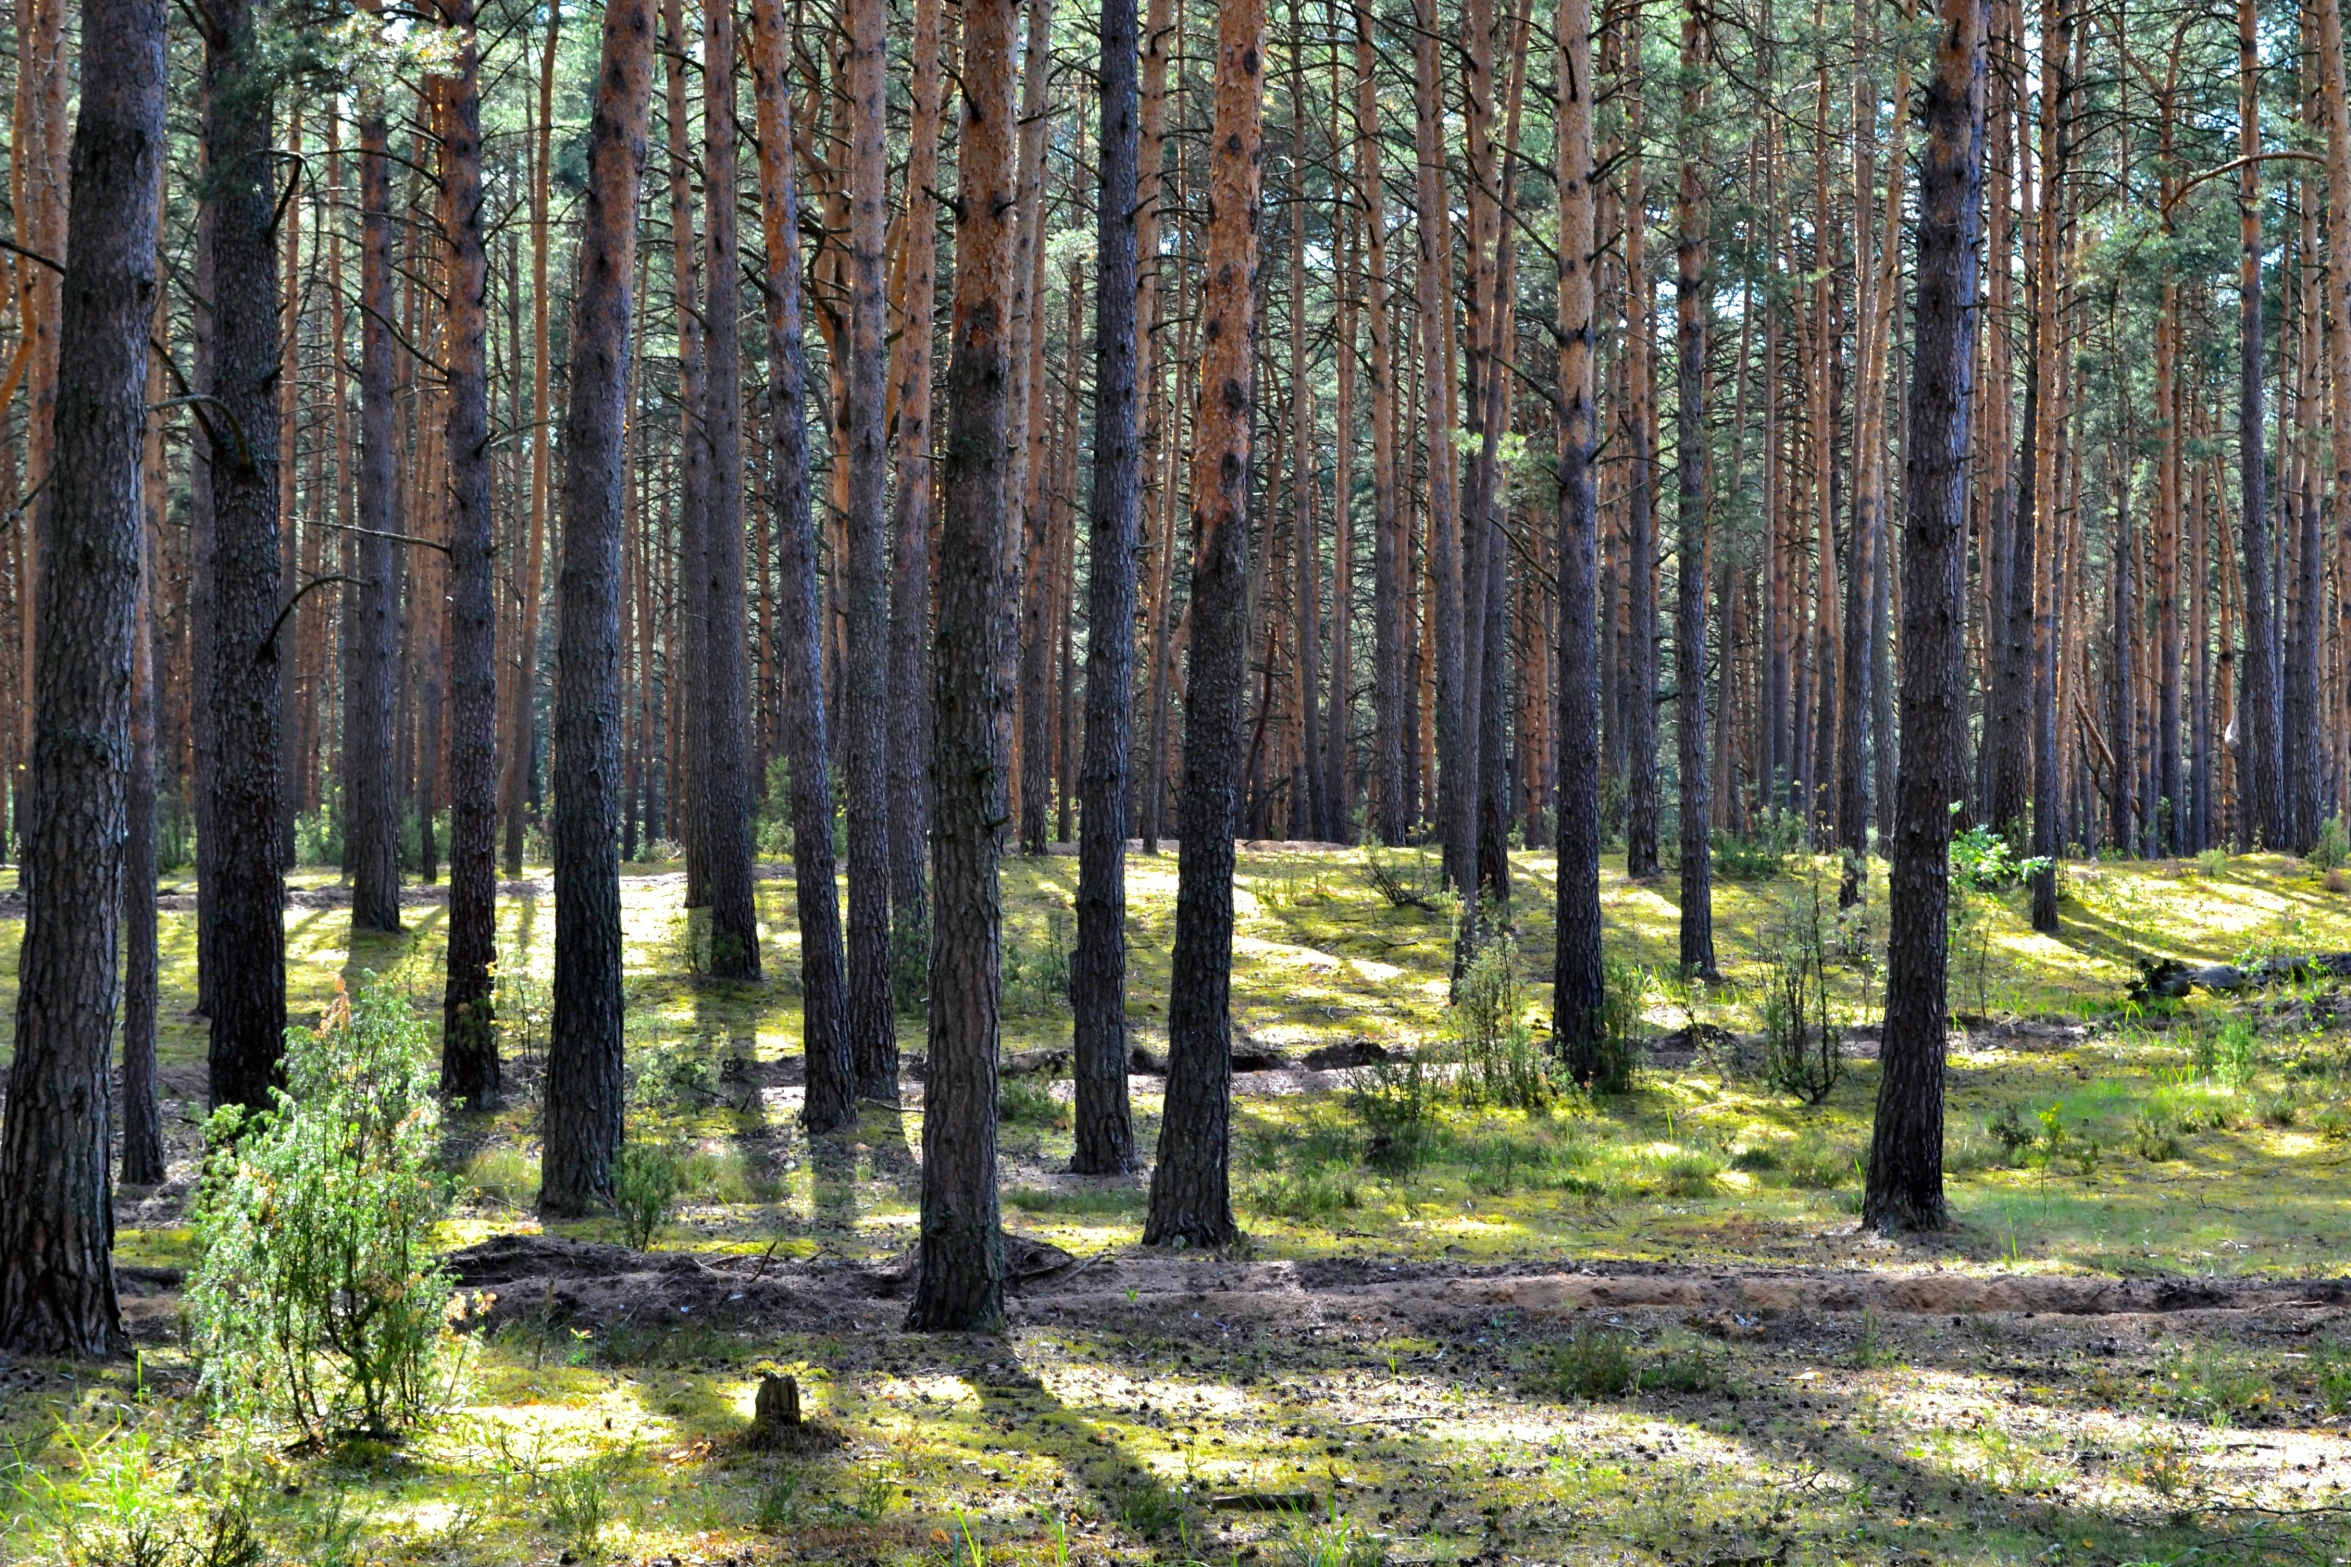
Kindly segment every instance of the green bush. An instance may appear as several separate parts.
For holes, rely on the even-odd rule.
[[[1589,1060],[1570,1060],[1569,1067],[1581,1085],[1596,1094],[1620,1094],[1630,1092],[1645,1049],[1644,1004],[1654,979],[1649,970],[1621,959],[1604,958],[1600,1030]]]
[[[614,1200],[627,1243],[635,1250],[645,1250],[670,1218],[683,1180],[677,1160],[658,1144],[634,1140],[623,1147],[614,1168]]]
[[[232,1106],[216,1114],[195,1212],[199,1254],[184,1303],[205,1391],[218,1409],[248,1411],[294,1423],[313,1441],[347,1428],[383,1435],[431,1417],[453,1395],[461,1364],[449,1326],[453,1280],[431,1251],[431,1234],[449,1207],[448,1185],[432,1165],[440,1127],[433,1029],[410,1013],[404,999],[369,978],[354,995],[339,992],[317,1031],[288,1031],[286,1085],[270,1111],[250,1116]]]
[[[1025,1123],[1049,1127],[1060,1127],[1068,1124],[1071,1118],[1071,1107],[1057,1099],[1049,1084],[1028,1077],[1010,1077],[999,1080],[999,1115],[1003,1121],[1014,1124]]]
[[[1715,874],[1724,880],[1756,882],[1774,880],[1785,872],[1789,858],[1799,851],[1802,843],[1801,822],[1796,812],[1774,812],[1760,818],[1751,834],[1719,833],[1712,838],[1712,863]]]
[[[1487,936],[1456,984],[1446,1028],[1457,1053],[1459,1069],[1454,1086],[1471,1103],[1491,1102],[1518,1109],[1536,1109],[1549,1102],[1553,1092],[1549,1063],[1537,1045],[1525,1016],[1526,998],[1520,978],[1518,946],[1498,908],[1481,921]]]
[[[1590,1400],[1614,1397],[1635,1391],[1640,1377],[1630,1334],[1611,1328],[1583,1327],[1547,1349],[1548,1375],[1542,1379],[1557,1396]]]
[[[1768,1085],[1813,1106],[1825,1101],[1841,1081],[1845,1071],[1841,1032],[1833,1016],[1828,978],[1827,920],[1816,880],[1811,882],[1782,908],[1777,946],[1765,954],[1760,1019],[1763,1037],[1763,1075]]]
[[[1057,910],[1049,912],[1042,941],[1031,943],[1007,928],[1002,963],[1004,1010],[1017,1015],[1049,1014],[1067,1009],[1071,976],[1071,951],[1066,918]]]
[[[2345,818],[2340,814],[2323,822],[2317,842],[2306,857],[2308,863],[2323,871],[2337,870],[2351,862],[2351,829],[2347,829]]]

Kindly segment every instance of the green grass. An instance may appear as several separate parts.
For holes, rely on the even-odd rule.
[[[1948,1562],[2245,1560],[2342,1550],[2326,1518],[2235,1512],[2339,1505],[2330,1477],[2350,1473],[2351,1346],[2336,1330],[2251,1337],[2190,1326],[2101,1347],[2066,1323],[1869,1314],[1720,1321],[1681,1308],[1540,1315],[1465,1305],[1406,1329],[1324,1296],[1316,1317],[1278,1293],[1261,1309],[1120,1293],[1120,1262],[1140,1238],[1148,1178],[1070,1178],[1071,1108],[1044,1078],[1005,1080],[1002,1183],[1007,1226],[1110,1261],[1092,1276],[1128,1316],[1083,1322],[1029,1310],[1001,1343],[902,1338],[886,1301],[855,1338],[650,1321],[578,1332],[525,1319],[481,1345],[465,1407],[399,1450],[300,1456],[197,1418],[179,1349],[157,1339],[138,1367],[39,1369],[0,1409],[8,1553],[95,1564],[99,1525],[151,1506],[194,1542],[233,1500],[282,1560],[424,1562],[675,1558],[915,1562],[1224,1561],[1743,1560],[1883,1561],[1906,1549]],[[1645,1268],[2304,1276],[2340,1273],[2351,1222],[2351,1041],[2311,1022],[2316,986],[2138,1016],[2120,1001],[2141,955],[2216,963],[2263,952],[2351,949],[2351,903],[2297,860],[2238,856],[2213,863],[2069,866],[2060,931],[2031,933],[2019,893],[1991,908],[1959,1008],[2090,1025],[2080,1039],[1955,1044],[1949,1064],[1946,1165],[1954,1228],[1892,1248],[1854,1233],[1878,1070],[1863,1059],[1820,1107],[1803,1108],[1718,1055],[1641,1074],[1629,1093],[1508,1109],[1436,1093],[1406,1110],[1360,1087],[1280,1095],[1246,1083],[1235,1099],[1234,1194],[1252,1264],[1366,1278],[1432,1264]],[[906,1254],[916,1230],[921,1112],[869,1109],[854,1135],[811,1146],[791,1118],[800,1032],[790,886],[760,883],[764,983],[724,986],[693,975],[675,865],[642,864],[624,877],[631,1131],[671,1151],[680,1186],[660,1247],[884,1262]],[[1244,852],[1235,895],[1235,1023],[1287,1055],[1362,1037],[1402,1052],[1445,1038],[1448,929],[1442,913],[1388,900],[1352,853]],[[452,1130],[453,1244],[532,1227],[553,907],[528,896],[500,904],[501,1039],[521,1093]],[[1815,860],[1792,856],[1715,889],[1722,987],[1651,986],[1645,1028],[1754,1030],[1762,956]],[[1070,1016],[1059,983],[1077,861],[1007,860],[1003,892],[1016,985],[1005,1049],[1067,1048]],[[312,1019],[347,970],[386,973],[435,1017],[445,910],[416,905],[405,934],[350,946],[342,910],[289,910],[289,1006]],[[1163,1052],[1175,856],[1131,859],[1129,1029]],[[162,1056],[169,1123],[201,1112],[204,1034],[193,1020],[193,915],[165,913]],[[789,1459],[735,1448],[758,1370],[790,1370],[846,1447]],[[1673,888],[1608,871],[1602,886],[1610,955],[1665,973],[1676,951]],[[1527,1024],[1547,1034],[1553,862],[1514,858]],[[194,1242],[174,1214],[121,1229],[124,1262],[185,1267]],[[1859,969],[1831,967],[1841,1022],[1868,1023]],[[0,924],[0,1029],[14,1016],[15,929]],[[2255,1469],[2228,1444],[2247,1426],[2282,1445]],[[1295,1499],[1273,1514],[1212,1507],[1228,1491]],[[1138,1079],[1133,1108],[1148,1156],[1162,1106]],[[901,1050],[923,1049],[920,1011],[900,1016]],[[1882,941],[1882,865],[1862,925]],[[613,1241],[616,1220],[557,1227]]]

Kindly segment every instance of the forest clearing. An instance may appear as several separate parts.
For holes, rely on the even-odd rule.
[[[1717,892],[1728,984],[1646,993],[1647,1060],[1626,1094],[1559,1091],[1527,1110],[1451,1085],[1404,1111],[1394,1067],[1310,1067],[1382,1050],[1463,1059],[1446,998],[1447,919],[1383,897],[1361,851],[1255,844],[1239,857],[1237,912],[1236,1189],[1247,1245],[1195,1259],[1138,1246],[1145,1181],[1071,1176],[1067,1062],[1068,1017],[1063,978],[1074,858],[1008,861],[1003,1180],[1012,1285],[1001,1339],[904,1332],[921,1089],[840,1139],[800,1132],[798,1008],[785,980],[749,985],[697,976],[675,866],[629,867],[630,1134],[673,1151],[681,1178],[640,1253],[617,1220],[537,1221],[535,1095],[550,959],[544,881],[508,883],[501,901],[501,1020],[518,1108],[443,1127],[457,1203],[437,1235],[476,1304],[452,1407],[411,1440],[306,1451],[243,1444],[202,1417],[178,1316],[202,1084],[184,883],[166,879],[163,1071],[169,1178],[117,1196],[135,1365],[5,1371],[20,1557],[95,1543],[139,1511],[196,1518],[240,1493],[272,1547],[306,1562],[1717,1562],[2330,1561],[2351,1536],[2351,1293],[2340,1277],[2351,1139],[2351,1013],[2334,981],[2136,1009],[2123,1000],[2138,955],[2212,964],[2351,947],[2351,902],[2303,862],[2274,857],[2071,866],[2060,934],[2034,934],[2017,895],[1984,894],[1951,1061],[1951,1229],[1888,1243],[1855,1226],[1875,1048],[1856,1027],[1849,1073],[1816,1108],[1770,1086],[1756,1057],[1756,1008],[1790,928],[1834,863],[1809,859]],[[373,969],[430,1015],[441,932],[438,888],[412,889],[410,934],[351,942],[329,878],[293,878],[288,1004],[310,1022],[346,976]],[[1133,859],[1131,1024],[1144,1053],[1162,1052],[1173,856]],[[1608,873],[1611,949],[1670,973],[1671,900]],[[761,1450],[750,1406],[764,1373],[793,1375],[811,1422],[803,1450]],[[1546,967],[1548,855],[1521,853],[1523,968]],[[791,974],[796,937],[772,866],[760,884],[770,974]],[[1835,1019],[1859,1023],[1866,973],[1834,967]],[[1135,1106],[1148,1141],[1160,1080],[1138,1071]],[[1519,1021],[1548,1011],[1528,983]]]

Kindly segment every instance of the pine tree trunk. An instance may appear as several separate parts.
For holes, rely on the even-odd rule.
[[[1713,940],[1708,766],[1704,695],[1706,664],[1707,530],[1706,369],[1710,305],[1707,225],[1710,220],[1701,168],[1706,29],[1702,0],[1690,0],[1682,25],[1681,167],[1677,195],[1677,504],[1676,521],[1677,597],[1675,617],[1677,756],[1680,773],[1679,840],[1680,962],[1685,973],[1711,980],[1718,974]]]
[[[393,283],[388,138],[381,92],[363,88],[358,117],[360,198],[360,433],[357,476],[356,586],[349,590],[345,711],[346,860],[352,880],[352,921],[354,932],[395,932],[401,929],[398,856],[401,801],[395,780],[396,620],[400,563],[394,551],[394,462]]]
[[[1653,337],[1653,300],[1646,255],[1646,202],[1641,151],[1643,105],[1640,96],[1640,6],[1635,0],[1623,15],[1627,56],[1625,90],[1634,94],[1627,108],[1629,148],[1624,162],[1623,205],[1626,306],[1625,381],[1626,492],[1624,546],[1619,572],[1624,580],[1624,635],[1617,696],[1622,706],[1626,777],[1625,810],[1626,869],[1630,879],[1655,877],[1659,870],[1657,759],[1656,754],[1655,452],[1650,440],[1648,393]]]
[[[890,730],[900,743],[888,747],[891,914],[897,963],[928,957],[926,869],[929,810],[929,715],[932,489],[933,348],[942,82],[940,0],[914,0],[912,42],[912,116],[907,177],[906,262],[901,330],[897,348],[896,479],[889,676]]]
[[[1142,457],[1137,385],[1139,73],[1136,0],[1103,0],[1099,22],[1101,115],[1096,249],[1095,422],[1090,516],[1084,750],[1079,772],[1081,804],[1076,946],[1071,968],[1076,1126],[1071,1169],[1085,1174],[1119,1174],[1134,1169],[1136,1157],[1128,1090],[1125,1018],[1125,855],[1132,731],[1134,629]]]
[[[860,1095],[890,1103],[898,1097],[898,1064],[890,967],[887,745],[889,629],[884,407],[887,378],[883,286],[886,198],[886,9],[883,0],[849,0],[846,86],[849,210],[849,275],[848,391],[840,432],[848,473],[847,556],[840,589],[844,614],[843,723],[848,885],[848,1023]]]
[[[169,292],[158,286],[149,326],[139,521],[140,580],[132,643],[131,755],[126,798],[126,854],[122,895],[124,962],[121,1179],[125,1185],[153,1186],[165,1180],[166,1164],[157,1081],[157,1018],[159,998],[159,926],[157,906],[157,624],[163,600],[158,543],[166,523],[169,477],[161,406],[167,396],[163,355],[152,348],[169,342]],[[166,160],[155,159],[159,190],[169,178]]]
[[[1251,424],[1255,405],[1254,292],[1261,185],[1263,0],[1225,0],[1218,13],[1199,425],[1193,445],[1194,553],[1191,594],[1192,629],[1185,712],[1181,841],[1169,1027],[1170,1067],[1163,1124],[1143,1241],[1214,1248],[1237,1240],[1229,1183],[1231,1096],[1230,985],[1235,806],[1248,654],[1247,574]]]
[[[550,0],[538,81],[530,175],[532,361],[530,415],[537,425],[530,434],[529,506],[527,556],[519,615],[518,654],[503,786],[505,875],[517,879],[523,870],[526,807],[530,791],[540,623],[551,476],[550,340],[548,311],[553,97],[562,0]]]
[[[496,880],[496,674],[493,529],[486,343],[487,267],[483,241],[479,61],[472,35],[475,0],[444,0],[444,18],[460,40],[454,77],[445,83],[442,202],[446,249],[446,451],[450,540],[450,895],[440,1091],[474,1109],[490,1109],[498,1102],[500,1078],[493,1010]]]
[[[213,523],[209,670],[214,746],[211,825],[215,838],[212,955],[222,959],[211,989],[210,1094],[213,1103],[265,1108],[279,1083],[286,1020],[282,867],[279,860],[280,647],[273,630],[281,605],[277,466],[279,325],[273,215],[278,187],[270,147],[272,97],[260,37],[262,21],[248,0],[222,0],[211,9],[205,68],[204,141],[210,176],[201,228],[210,248],[212,347],[208,395],[215,428],[209,475]]]
[[[918,1274],[909,1327],[937,1331],[991,1330],[1002,1321],[1004,1273],[996,1171],[1000,983],[999,824],[1006,804],[1006,762],[1000,746],[1002,573],[1013,493],[1008,455],[1015,339],[1009,314],[1014,271],[1014,106],[1010,65],[1017,0],[966,0],[952,331],[934,664],[933,922]]]
[[[608,1203],[622,1134],[623,1064],[622,932],[616,839],[620,804],[620,593],[631,289],[654,44],[652,0],[608,0],[603,16],[597,84],[585,160],[587,180],[577,256],[565,427],[555,709],[555,794],[551,825],[556,922],[556,956],[546,1090],[540,1207],[549,1216],[590,1213]]]
[[[686,865],[686,906],[690,909],[709,906],[708,774],[710,738],[707,726],[709,579],[707,548],[711,486],[709,445],[703,423],[706,410],[705,313],[702,300],[700,253],[696,242],[687,79],[691,64],[686,37],[683,0],[661,0],[667,169],[676,343],[680,450],[677,474],[677,616],[670,644],[677,709],[676,767],[681,785],[673,793]]]
[[[1985,111],[1985,0],[1942,0],[1933,74],[1924,97],[1909,429],[1906,446],[1900,774],[1896,829],[1891,850],[1887,1001],[1877,1108],[1861,1217],[1864,1228],[1882,1233],[1939,1228],[1947,1221],[1941,1173],[1947,1012],[1949,804],[1964,782],[1966,506]]]
[[[711,972],[721,979],[756,980],[761,968],[750,823],[751,791],[746,759],[743,453],[738,301],[736,51],[732,5],[720,0],[704,6],[705,140],[703,154],[708,294],[704,343],[707,352],[701,425],[708,462],[704,541],[704,826],[707,888],[711,906]]]
[[[2241,849],[2288,847],[2284,780],[2282,697],[2272,582],[2267,479],[2264,455],[2262,249],[2259,164],[2248,162],[2239,177],[2239,337],[2238,446],[2244,626],[2243,721],[2239,728],[2243,803],[2238,822]],[[2259,67],[2254,0],[2238,0],[2240,159],[2253,159],[2260,151],[2257,83]]]
[[[81,101],[71,166],[71,236],[63,285],[50,485],[38,511],[40,572],[30,787],[39,805],[27,849],[28,895],[5,1126],[0,1132],[0,1347],[22,1354],[108,1357],[129,1351],[114,1285],[109,1070],[117,985],[116,942],[123,882],[136,612],[142,557],[141,471],[150,319],[158,290],[159,164],[167,154],[165,15],[161,0],[87,0],[82,9]]]
[[[1605,1002],[1600,898],[1600,763],[1597,670],[1597,516],[1593,458],[1597,436],[1593,360],[1597,331],[1593,275],[1595,254],[1591,0],[1561,0],[1557,16],[1556,180],[1559,192],[1558,323],[1561,398],[1559,503],[1558,786],[1554,1027],[1556,1047],[1577,1082],[1590,1084],[1599,1074]]]
[[[1355,50],[1354,195],[1363,206],[1366,241],[1366,310],[1370,336],[1369,381],[1373,434],[1373,752],[1371,770],[1374,836],[1385,845],[1403,844],[1411,826],[1404,759],[1410,714],[1404,672],[1407,643],[1403,580],[1411,565],[1401,544],[1395,441],[1396,394],[1392,352],[1382,153],[1372,10],[1360,0],[1354,6]]]

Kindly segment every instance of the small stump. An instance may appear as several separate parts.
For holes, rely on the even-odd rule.
[[[840,1445],[841,1436],[819,1422],[804,1418],[796,1377],[769,1373],[762,1376],[755,1398],[753,1421],[745,1441],[752,1448],[802,1453],[826,1450]]]

